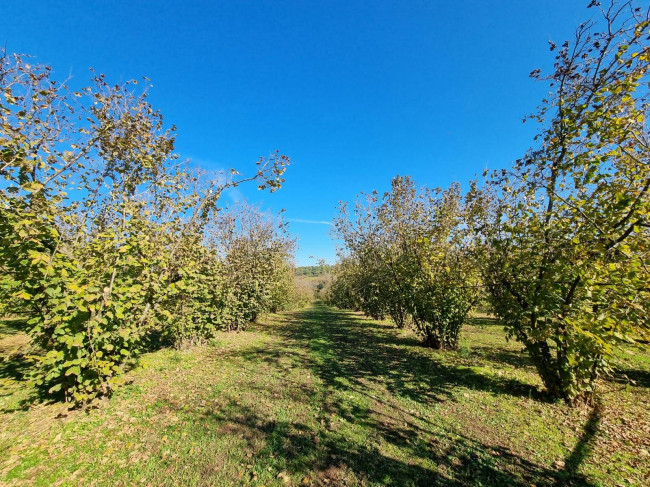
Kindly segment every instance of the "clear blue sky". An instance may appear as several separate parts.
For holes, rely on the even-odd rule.
[[[288,220],[331,221],[340,200],[352,200],[358,191],[386,190],[393,175],[411,174],[420,185],[444,186],[455,180],[464,183],[485,168],[508,166],[530,147],[536,127],[522,124],[522,116],[533,112],[547,89],[527,76],[534,69],[553,65],[547,41],[568,39],[578,24],[596,13],[586,9],[589,0],[285,1],[31,1],[3,0],[0,4],[0,41],[9,51],[33,54],[39,62],[51,65],[61,80],[71,74],[79,84],[88,80],[91,66],[115,82],[146,76],[152,80],[151,103],[162,111],[168,123],[178,126],[177,152],[210,169],[235,167],[249,173],[256,159],[278,149],[294,161],[286,174],[286,187],[271,195],[246,188],[241,191],[248,200],[275,211],[285,208]],[[290,229],[299,239],[298,264],[309,265],[311,255],[333,261],[334,249],[327,224],[292,221]]]

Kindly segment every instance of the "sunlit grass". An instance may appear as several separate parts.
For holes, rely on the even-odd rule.
[[[650,361],[637,351],[626,355],[625,369],[638,380],[634,387],[614,380],[600,383],[602,401],[598,408],[573,408],[547,401],[539,390],[540,382],[518,343],[505,341],[502,329],[487,317],[477,318],[466,326],[458,352],[437,352],[421,347],[413,335],[354,314],[317,305],[302,311],[271,316],[245,333],[220,334],[209,346],[180,351],[164,350],[142,356],[139,365],[126,376],[127,383],[97,409],[69,412],[64,405],[25,401],[31,397],[19,369],[2,366],[0,401],[0,485],[392,485],[616,485],[644,485],[650,466],[649,445]]]

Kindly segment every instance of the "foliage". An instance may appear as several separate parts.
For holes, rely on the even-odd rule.
[[[464,211],[459,186],[455,185],[444,191],[418,190],[410,179],[397,176],[392,182],[392,189],[379,200],[376,192],[366,197],[366,204],[356,204],[353,221],[347,215],[347,208],[342,206],[342,215],[336,222],[336,227],[344,242],[348,255],[343,258],[335,272],[335,278],[328,291],[329,301],[341,307],[360,309],[375,319],[388,314],[399,328],[412,323],[426,345],[435,348],[457,348],[460,329],[478,293],[477,276],[470,259],[470,242],[464,222]]]
[[[174,128],[164,129],[162,116],[148,104],[146,90],[135,92],[136,80],[113,86],[98,74],[89,86],[76,92],[53,80],[49,68],[31,65],[27,57],[3,55],[0,64],[0,217],[0,292],[4,312],[28,313],[31,336],[44,352],[33,357],[38,363],[33,379],[52,393],[62,392],[68,401],[84,402],[112,390],[128,360],[138,354],[143,336],[157,329],[177,343],[210,337],[214,330],[255,317],[251,311],[239,312],[240,306],[258,312],[269,304],[244,293],[236,294],[226,280],[232,277],[236,254],[240,263],[247,248],[237,249],[234,243],[226,257],[214,242],[207,242],[205,231],[217,215],[219,198],[225,190],[249,181],[257,181],[260,189],[279,189],[288,158],[278,154],[259,161],[255,175],[236,179],[238,172],[210,176],[178,161],[173,152]],[[259,280],[273,280],[276,263]]]
[[[228,328],[243,329],[247,323],[256,321],[261,313],[268,311],[277,311],[290,309],[296,304],[293,299],[298,299],[294,294],[293,266],[288,261],[295,242],[286,237],[284,225],[274,221],[253,208],[243,207],[239,211],[226,216],[220,222],[220,235],[217,240],[224,253],[224,274],[228,282],[227,301],[239,303],[228,307],[233,310]]]
[[[626,2],[602,10],[602,21],[581,24],[572,43],[566,42],[558,49],[554,72],[547,78],[553,91],[533,118],[543,125],[540,148],[531,151],[510,170],[493,173],[484,189],[474,191],[475,225],[484,246],[483,277],[489,289],[494,309],[511,336],[524,343],[548,391],[555,397],[571,401],[587,398],[593,393],[595,380],[609,369],[614,345],[648,336],[650,289],[650,274],[647,261],[650,248],[650,189],[649,141],[646,121],[648,113],[648,63],[650,59],[648,14]],[[538,69],[531,76],[541,78]]]

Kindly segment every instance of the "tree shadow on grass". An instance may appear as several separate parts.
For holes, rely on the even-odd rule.
[[[25,353],[29,347],[29,338],[25,333],[26,322],[24,318],[5,318],[0,321],[0,386],[0,397],[8,397],[14,394],[14,387],[4,387],[4,385],[10,385],[16,382],[25,382],[28,372],[34,363],[25,356]],[[26,403],[19,408],[22,409],[27,408]]]
[[[401,460],[381,452],[373,442],[347,435],[339,420],[323,420],[311,423],[268,419],[258,407],[242,405],[234,396],[223,400],[227,403],[209,411],[188,412],[211,427],[207,429],[238,437],[246,443],[245,451],[250,452],[250,480],[267,475],[267,471],[277,478],[284,472],[303,480],[304,485],[328,486],[353,485],[439,486],[489,485],[499,486],[560,485],[591,486],[587,482],[575,476],[570,479],[558,472],[543,467],[520,457],[502,447],[489,447],[468,437],[454,433],[413,428],[413,424],[398,425],[399,418],[390,415],[378,416],[375,412],[363,407],[352,408],[340,402],[329,402],[322,418],[331,418],[333,413],[378,437],[407,453],[408,460]],[[297,400],[305,400],[299,393]]]
[[[0,339],[7,336],[19,334],[26,333],[27,327],[27,318],[20,316],[18,317],[6,317],[0,319]]]
[[[6,318],[0,320],[0,379],[5,378],[16,380],[22,380],[29,362],[24,356],[30,346],[30,339],[26,332],[26,323],[24,318]]]
[[[562,473],[565,478],[573,478],[578,475],[578,470],[580,466],[590,454],[592,450],[592,443],[600,428],[602,412],[600,403],[596,403],[595,407],[592,410],[587,421],[583,427],[583,431],[576,445],[569,456],[565,459],[565,467]]]
[[[0,397],[7,398],[18,393],[17,399],[8,402],[11,406],[4,405],[0,412],[5,413],[28,410],[33,404],[45,404],[57,402],[63,400],[63,395],[57,396],[48,393],[46,385],[38,386],[28,385],[28,376],[34,365],[34,359],[28,358],[30,354],[38,353],[39,349],[33,345],[27,331],[27,318],[22,317],[0,319]]]
[[[315,485],[362,485],[366,484],[406,486],[519,485],[561,485],[590,486],[577,472],[577,467],[564,471],[549,469],[525,459],[503,447],[490,446],[457,432],[448,431],[411,411],[405,411],[391,400],[389,404],[374,395],[368,381],[377,381],[391,393],[422,403],[453,400],[455,390],[460,387],[518,396],[537,395],[533,386],[511,379],[496,379],[478,374],[467,368],[445,363],[431,351],[422,348],[417,341],[399,336],[387,326],[367,321],[352,314],[321,307],[287,316],[282,323],[268,327],[267,332],[283,338],[284,346],[256,347],[228,353],[251,362],[281,369],[290,365],[310,368],[326,387],[321,397],[320,428],[301,423],[268,423],[253,410],[237,409],[244,416],[230,417],[225,411],[217,412],[214,418],[221,422],[237,422],[240,427],[254,430],[265,438],[265,445],[255,458],[280,458],[287,471],[300,476],[316,475],[312,479]],[[400,460],[379,450],[377,441],[362,441],[346,432],[346,423],[369,432],[369,436],[408,453]],[[342,399],[339,393],[348,390],[375,400],[373,407]],[[287,396],[297,403],[309,393],[302,384],[294,395],[286,391]],[[566,465],[577,465],[582,459],[577,457]],[[310,349],[310,356],[293,350]]]
[[[650,388],[650,371],[638,369],[621,369],[615,371],[613,375],[608,379],[611,381],[623,384],[629,384],[636,387]]]
[[[381,325],[347,313],[327,308],[321,305],[313,309],[295,314],[293,320],[275,332],[308,345],[316,359],[314,369],[327,385],[339,387],[364,381],[378,381],[393,394],[423,403],[451,400],[459,387],[499,394],[506,394],[518,397],[544,398],[536,387],[513,378],[488,376],[476,372],[465,366],[452,363],[450,357],[422,347],[417,340],[407,337],[401,337],[386,325]],[[259,350],[263,355],[269,351]]]
[[[499,327],[502,328],[503,326],[497,319],[496,317],[492,316],[481,315],[479,316],[472,316],[467,319],[467,324],[483,328]]]
[[[31,363],[24,355],[30,347],[30,341],[29,337],[26,333],[26,319],[21,317],[16,318],[8,318],[0,319],[0,379],[9,379],[19,381],[23,379]]]
[[[210,411],[193,412],[184,405],[183,412],[192,416],[219,433],[234,436],[245,442],[245,450],[251,454],[247,461],[252,468],[248,474],[251,481],[271,470],[276,477],[278,470],[303,480],[303,485],[364,485],[368,483],[401,486],[528,485],[533,481],[540,485],[553,485],[556,479],[551,472],[541,471],[539,467],[515,457],[504,451],[486,448],[465,438],[440,438],[430,443],[419,441],[411,430],[387,427],[372,420],[366,411],[361,411],[357,419],[358,423],[375,431],[397,446],[410,449],[413,459],[426,458],[437,462],[436,470],[419,466],[416,461],[402,461],[385,455],[372,445],[350,439],[330,425],[323,428],[299,422],[270,420],[258,411],[231,398],[229,405]],[[514,469],[505,469],[500,466],[509,461],[518,466]],[[446,449],[435,451],[440,443],[447,445]],[[204,480],[209,482],[209,470]]]
[[[44,385],[40,386],[29,385],[28,378],[29,372],[34,366],[33,361],[20,354],[15,354],[8,357],[0,357],[0,398],[8,398],[19,392],[19,399],[8,402],[12,406],[7,405],[0,407],[0,413],[6,414],[18,411],[25,411],[37,404],[52,404],[62,402],[64,399],[62,395],[58,396],[48,392],[48,386]]]
[[[8,379],[16,381],[24,381],[27,374],[32,365],[31,361],[21,355],[13,355],[9,357],[0,357],[0,379]]]
[[[8,413],[28,410],[33,404],[40,403],[45,403],[51,401],[51,397],[48,397],[45,388],[35,388],[27,385],[27,377],[29,372],[33,366],[33,361],[18,353],[7,356],[0,357],[0,398],[9,398],[20,391],[20,399],[11,401],[0,408],[0,413]]]
[[[525,350],[517,350],[501,348],[495,348],[492,346],[471,344],[470,358],[476,359],[485,362],[491,362],[498,366],[509,365],[517,369],[528,368],[534,371],[534,366],[530,358]]]

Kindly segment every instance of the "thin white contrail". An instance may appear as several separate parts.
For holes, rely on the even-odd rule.
[[[319,224],[330,225],[333,223],[326,221],[309,220],[303,219],[287,218],[286,221],[291,222],[302,223],[315,224]]]

